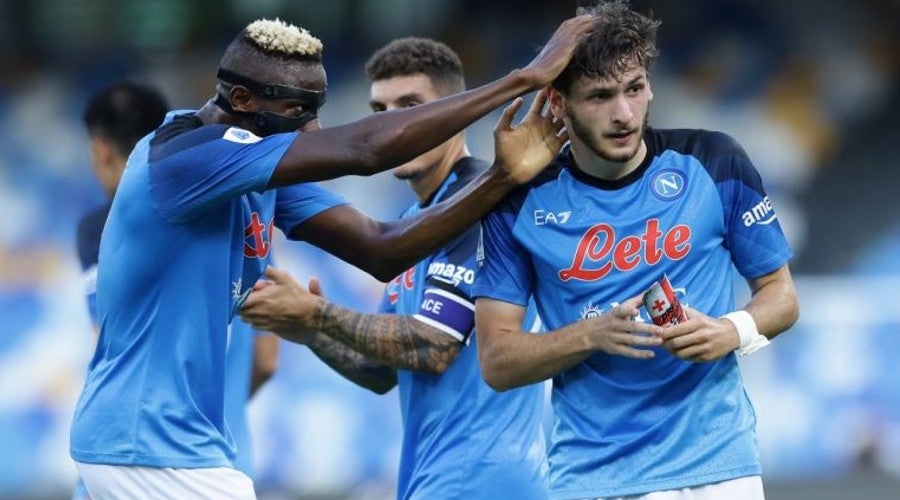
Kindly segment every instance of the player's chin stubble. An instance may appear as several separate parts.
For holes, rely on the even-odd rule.
[[[642,138],[646,130],[649,118],[649,109],[648,109],[641,126],[636,133],[638,139],[635,144],[632,150],[621,154],[613,154],[603,148],[601,144],[602,138],[596,138],[592,129],[583,122],[575,118],[569,112],[570,121],[573,135],[577,137],[585,144],[598,156],[604,160],[617,163],[625,163],[632,159],[638,152],[640,148]]]

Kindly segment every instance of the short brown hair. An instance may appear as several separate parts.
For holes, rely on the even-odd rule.
[[[649,70],[658,53],[656,37],[661,21],[652,18],[631,10],[627,0],[613,0],[589,7],[578,7],[578,14],[592,14],[595,18],[593,27],[586,37],[581,41],[568,65],[552,84],[554,88],[565,94],[569,91],[573,82],[581,77],[598,78],[618,77],[635,66]]]
[[[414,37],[407,37],[394,40],[378,50],[371,56],[365,67],[366,75],[373,81],[389,79],[394,77],[421,74],[428,76],[437,90],[445,95],[466,90],[462,64],[456,52],[445,44],[431,39]]]

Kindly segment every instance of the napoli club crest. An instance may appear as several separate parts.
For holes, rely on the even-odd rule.
[[[682,171],[667,169],[659,172],[652,178],[651,184],[651,188],[654,195],[661,200],[666,201],[674,200],[683,195],[686,189],[686,179]]]

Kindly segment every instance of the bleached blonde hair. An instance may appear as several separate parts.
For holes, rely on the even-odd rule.
[[[243,34],[247,40],[254,44],[264,51],[288,57],[314,57],[320,55],[323,49],[323,44],[319,39],[313,36],[305,29],[276,18],[274,20],[260,19],[251,23],[244,29]]]

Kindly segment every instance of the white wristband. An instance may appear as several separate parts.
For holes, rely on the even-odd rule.
[[[743,356],[751,353],[769,344],[769,339],[759,333],[754,318],[746,311],[741,310],[722,315],[721,319],[726,319],[732,322],[735,326],[739,334],[740,344],[736,351],[739,355]]]

